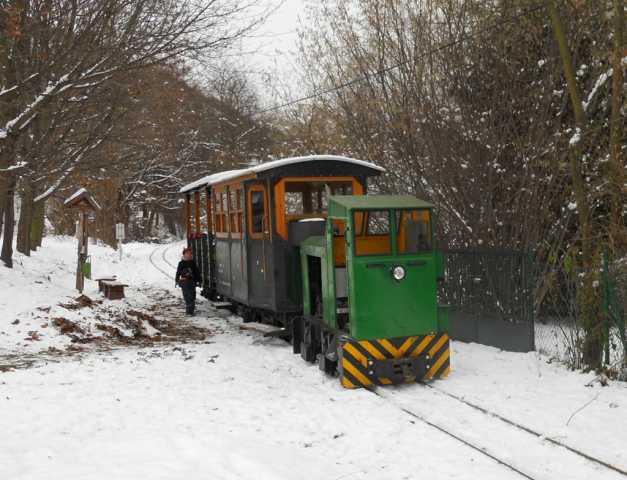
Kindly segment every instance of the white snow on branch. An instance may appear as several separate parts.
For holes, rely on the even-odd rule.
[[[0,169],[0,172],[11,172],[11,171],[19,169],[24,168],[28,165],[28,162],[19,162],[15,164],[8,167],[9,168]]]
[[[0,89],[0,97],[1,97],[6,94],[10,93],[14,91],[20,87],[20,84],[16,84],[18,85],[13,85],[12,87]],[[21,82],[22,85],[27,82],[31,80],[39,75],[39,71],[31,75],[25,79]]]
[[[43,193],[35,198],[33,202],[44,200],[55,192],[63,183],[70,175],[75,169],[77,165],[81,162],[86,153],[98,147],[102,143],[103,139],[100,139],[90,146],[82,151],[72,160],[72,164],[68,167],[63,172],[55,182]],[[109,133],[111,130],[109,128]]]
[[[584,110],[586,110],[593,99],[597,92],[613,74],[613,70],[611,67],[609,70],[600,75],[596,82],[587,99],[583,104]]]
[[[569,141],[569,145],[572,146],[573,146],[579,143],[581,139],[581,132],[580,128],[576,128],[575,132],[572,136]]]
[[[13,91],[17,89],[18,87],[18,85],[14,85],[14,86],[7,89],[4,89],[0,90],[0,97]]]
[[[4,127],[0,128],[0,132],[4,132],[4,136],[0,135],[0,138],[6,138],[16,126],[20,127],[20,123],[26,118],[31,117],[39,106],[47,97],[51,95],[61,86],[69,80],[69,73],[60,77],[55,83],[50,83],[46,89],[16,117],[6,123]]]
[[[88,191],[84,188],[81,188],[78,190],[72,195],[64,201],[64,205],[66,205],[74,200],[81,195],[88,193],[86,192]]]
[[[35,203],[44,200],[55,192],[61,185],[66,178],[74,171],[75,165],[71,165],[47,190],[40,195],[35,198],[34,201]]]

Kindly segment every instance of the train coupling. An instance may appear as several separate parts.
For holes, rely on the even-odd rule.
[[[413,382],[424,377],[428,371],[427,366],[427,361],[424,355],[416,358],[405,358],[376,360],[371,360],[370,369],[375,377],[388,379],[394,384],[406,382]]]

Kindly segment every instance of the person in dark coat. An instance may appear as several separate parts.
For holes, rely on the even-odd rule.
[[[195,310],[196,286],[200,284],[201,280],[200,272],[193,259],[191,248],[187,247],[183,250],[183,257],[178,265],[175,277],[175,286],[181,286],[186,306],[186,315],[194,315]]]

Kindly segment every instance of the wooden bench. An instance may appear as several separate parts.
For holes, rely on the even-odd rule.
[[[124,292],[124,287],[129,286],[118,281],[104,280],[101,282],[103,287],[104,295],[107,299],[114,300],[121,299],[125,297]]]
[[[94,280],[98,282],[99,293],[104,291],[104,287],[103,282],[106,281],[115,281],[117,280],[116,276],[110,276],[112,277],[108,277],[98,278]]]

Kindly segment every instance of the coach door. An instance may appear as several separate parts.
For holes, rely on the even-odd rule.
[[[273,304],[273,279],[271,257],[272,253],[271,244],[269,213],[269,201],[267,189],[264,185],[258,184],[250,187],[247,192],[248,264],[249,275],[248,280],[249,304],[254,306],[272,308]]]
[[[213,189],[213,196],[214,200],[213,209],[215,237],[215,251],[216,285],[218,293],[229,298],[232,296],[231,286],[231,256],[229,224],[229,205],[228,189],[224,186],[218,186]]]
[[[246,261],[245,237],[244,232],[244,191],[242,183],[229,186],[228,190],[229,194],[229,220],[230,242],[230,266],[232,293],[232,298],[241,302],[246,303],[248,296],[247,286]]]

